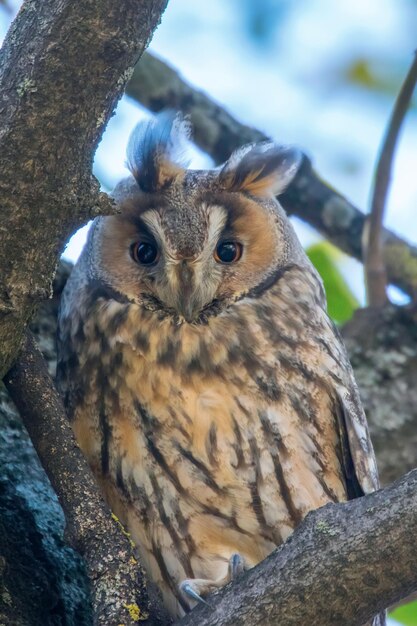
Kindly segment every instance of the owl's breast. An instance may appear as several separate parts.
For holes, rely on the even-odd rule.
[[[90,400],[98,406],[91,414],[99,415],[96,425],[99,430],[109,433],[107,445],[114,448],[114,453],[103,450],[105,437],[101,434],[102,445],[96,447],[96,464],[112,462],[120,484],[124,475],[130,475],[127,481],[142,485],[150,495],[154,490],[149,474],[166,483],[166,492],[177,498],[186,495],[190,503],[198,502],[207,511],[221,503],[222,515],[236,517],[251,504],[252,515],[245,514],[245,522],[250,532],[262,523],[265,535],[277,542],[277,527],[285,537],[307,511],[328,501],[344,499],[345,495],[337,451],[338,442],[331,399],[320,382],[320,377],[295,366],[302,355],[289,336],[271,346],[271,334],[260,321],[258,312],[248,308],[244,315],[233,315],[217,318],[205,326],[175,326],[170,319],[155,319],[154,315],[146,314],[139,319],[135,310],[121,315],[121,305],[115,303],[102,311],[100,322],[95,321],[98,333],[110,323],[115,328],[114,316],[123,320],[110,339],[99,341],[103,348],[94,383],[101,380],[102,390],[94,389]]]

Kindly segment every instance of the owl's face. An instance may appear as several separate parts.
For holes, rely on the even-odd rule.
[[[220,312],[244,296],[266,288],[291,257],[296,243],[290,226],[274,196],[281,189],[288,184],[296,172],[299,162],[298,152],[268,144],[247,147],[236,154],[219,170],[203,171],[184,170],[172,160],[172,143],[179,133],[178,118],[163,120],[138,129],[130,145],[129,157],[133,178],[123,181],[113,193],[121,208],[120,215],[100,219],[93,234],[93,244],[101,275],[115,289],[139,304],[171,314],[178,322],[195,323]]]

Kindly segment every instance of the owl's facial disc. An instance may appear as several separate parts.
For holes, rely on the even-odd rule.
[[[189,212],[153,210],[144,213],[141,217],[144,228],[141,234],[139,225],[138,238],[129,248],[132,259],[141,271],[142,284],[152,293],[144,295],[145,304],[149,298],[153,299],[153,304],[160,303],[160,308],[189,323],[196,323],[200,318],[219,311],[221,302],[225,301],[225,293],[220,293],[225,274],[233,270],[233,266],[239,263],[244,253],[244,245],[230,232],[225,234],[224,229],[227,219],[227,214],[224,208],[219,206],[210,206],[203,203],[194,208],[193,219],[189,218]]]
[[[191,184],[184,193],[184,186],[176,193],[149,197],[125,206],[122,214],[102,219],[100,254],[106,278],[111,277],[111,285],[132,300],[150,309],[162,311],[174,319],[189,323],[198,323],[223,312],[259,285],[280,266],[283,247],[280,240],[280,232],[276,226],[276,214],[271,204],[236,192],[230,193],[201,189],[201,183],[196,194]]]

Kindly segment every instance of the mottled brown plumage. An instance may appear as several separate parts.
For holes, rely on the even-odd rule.
[[[134,177],[121,182],[114,192],[121,215],[95,219],[85,248],[65,288],[60,314],[58,379],[77,438],[112,508],[131,532],[150,578],[158,584],[171,614],[180,615],[191,607],[190,591],[202,595],[224,584],[244,568],[254,566],[287,538],[308,512],[329,502],[345,501],[379,487],[372,447],[354,379],[341,339],[327,315],[322,282],[304,253],[275,195],[291,181],[300,160],[296,151],[265,143],[238,151],[219,171],[187,171],[180,166],[174,154],[185,123],[167,115],[136,130],[129,149],[129,164]]]

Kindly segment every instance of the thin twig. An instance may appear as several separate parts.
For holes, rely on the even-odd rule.
[[[145,622],[149,626],[155,626],[166,622],[162,610],[153,605],[150,609],[146,590],[143,571],[134,556],[129,539],[120,531],[120,525],[111,517],[110,512],[98,492],[98,488],[85,459],[76,443],[63,406],[49,375],[46,364],[30,333],[27,333],[23,349],[15,364],[4,379],[8,391],[19,411],[43,466],[49,478],[64,511],[67,525],[65,538],[84,556],[91,585],[94,625],[101,626],[134,625],[139,619],[143,620],[151,613],[151,618]]]
[[[404,81],[395,103],[381,150],[376,169],[375,182],[372,197],[369,224],[368,240],[365,246],[365,274],[368,304],[372,306],[383,306],[387,301],[386,287],[387,283],[387,273],[384,259],[383,240],[383,220],[388,190],[391,178],[392,164],[400,129],[408,109],[414,88],[417,81],[417,54],[415,53],[413,62]]]

